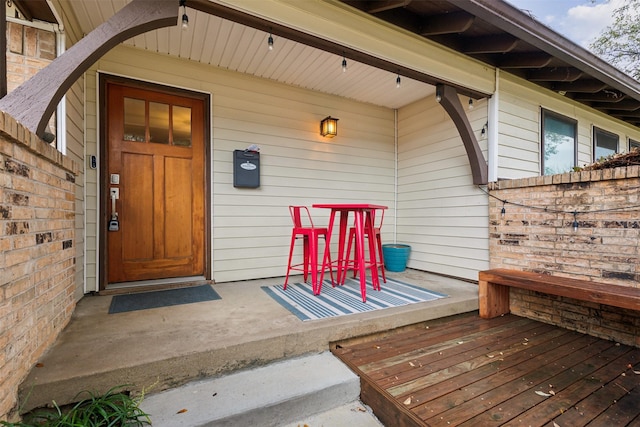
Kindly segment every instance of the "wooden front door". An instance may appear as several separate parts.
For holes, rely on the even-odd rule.
[[[109,82],[106,87],[107,99],[106,125],[108,145],[108,158],[105,191],[109,197],[107,203],[107,283],[115,283],[189,276],[204,275],[205,257],[204,110],[204,100],[174,95]],[[112,193],[117,193],[114,204]]]

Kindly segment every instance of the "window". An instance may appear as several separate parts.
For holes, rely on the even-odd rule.
[[[134,142],[149,142],[167,145],[190,147],[192,143],[191,112],[191,107],[186,107],[164,103],[124,97],[123,122],[123,140]]]
[[[577,123],[576,121],[543,109],[542,114],[542,175],[548,175],[557,174],[571,171],[575,166],[577,162]]]
[[[631,151],[635,149],[640,149],[640,141],[629,139],[628,142],[628,150]]]
[[[618,147],[619,137],[615,134],[596,127],[594,127],[594,155],[593,160],[597,161],[602,158],[605,158],[614,154],[618,152]]]

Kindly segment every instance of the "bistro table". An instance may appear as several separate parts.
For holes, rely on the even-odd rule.
[[[337,278],[338,284],[344,283],[349,261],[347,258],[349,254],[344,254],[349,212],[353,212],[355,219],[354,223],[356,243],[355,247],[358,270],[360,277],[360,285],[363,302],[366,302],[366,267],[370,267],[373,290],[380,290],[374,237],[375,210],[388,208],[386,206],[362,203],[321,203],[313,204],[313,208],[322,208],[331,209],[322,268],[321,279],[317,289],[319,293],[324,277],[324,272],[330,257],[330,242],[336,213],[340,212],[340,223],[338,249],[338,256],[334,261],[337,265]],[[369,262],[365,263],[365,253],[364,240],[365,234],[369,234]]]

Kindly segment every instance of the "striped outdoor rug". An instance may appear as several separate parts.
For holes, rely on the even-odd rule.
[[[275,300],[303,321],[318,319],[365,312],[433,300],[447,297],[447,295],[388,278],[386,283],[381,283],[382,291],[374,291],[370,282],[367,282],[367,303],[362,302],[359,280],[348,278],[343,286],[332,287],[330,280],[324,280],[321,293],[317,296],[313,294],[310,284],[300,283],[289,283],[285,291],[283,285],[263,286],[262,289]]]

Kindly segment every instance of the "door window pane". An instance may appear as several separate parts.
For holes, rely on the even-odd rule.
[[[192,130],[191,125],[191,108],[178,106],[173,106],[173,144],[177,146],[191,147],[191,134]]]
[[[594,127],[594,162],[617,153],[618,149],[618,135],[606,131],[598,128]]]
[[[169,106],[168,104],[153,102],[149,102],[149,128],[150,142],[165,144],[169,144]]]
[[[542,171],[543,175],[549,175],[563,173],[570,171],[575,167],[576,163],[577,150],[576,123],[575,121],[559,115],[543,110],[542,119]]]
[[[127,141],[132,141],[143,142],[146,140],[145,133],[145,101],[143,100],[124,97],[124,126],[123,139]]]

